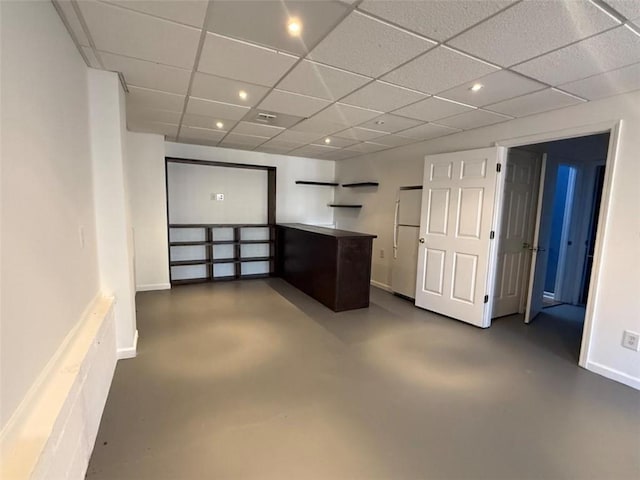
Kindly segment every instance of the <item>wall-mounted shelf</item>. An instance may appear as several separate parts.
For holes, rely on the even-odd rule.
[[[340,184],[331,182],[326,182],[308,181],[298,180],[294,182],[297,184],[306,185],[327,186],[337,186]]]
[[[362,205],[358,204],[328,204],[329,207],[338,208],[362,208]]]
[[[342,184],[342,187],[349,187],[353,188],[358,187],[375,187],[379,186],[379,182],[358,182],[354,183]]]

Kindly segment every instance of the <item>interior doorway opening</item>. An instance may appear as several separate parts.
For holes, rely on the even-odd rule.
[[[519,146],[508,150],[499,239],[493,313],[492,317],[513,317],[535,325],[550,327],[565,337],[565,343],[575,357],[579,356],[593,264],[598,221],[603,190],[610,136],[607,132],[598,134]]]

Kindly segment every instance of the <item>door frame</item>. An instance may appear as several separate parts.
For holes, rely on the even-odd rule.
[[[594,325],[597,320],[594,315],[599,299],[597,294],[601,273],[604,237],[609,221],[614,173],[617,167],[617,159],[619,151],[620,132],[623,124],[621,119],[570,128],[511,138],[496,141],[494,145],[508,148],[603,133],[610,133],[606,162],[604,182],[601,199],[600,214],[598,218],[593,263],[586,307],[580,354],[578,364],[586,369],[593,338]],[[490,271],[494,272],[497,267],[495,258],[490,266]],[[494,212],[502,206],[495,204]]]

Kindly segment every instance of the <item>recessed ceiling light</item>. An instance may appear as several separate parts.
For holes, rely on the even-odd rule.
[[[247,99],[248,95],[246,91],[242,90],[240,90],[238,94],[240,98],[240,99],[245,100]]]
[[[479,83],[477,83],[473,85],[469,88],[470,91],[475,92],[476,92],[482,89],[483,87],[483,85]]]
[[[298,36],[301,34],[302,28],[302,24],[298,19],[294,18],[290,18],[287,25],[287,29],[290,35],[293,36]]]
[[[331,143],[331,139],[328,137],[326,138],[325,138],[324,142],[325,144],[329,144]]]
[[[222,129],[224,126],[223,122],[219,121],[216,123],[216,127],[219,129]]]

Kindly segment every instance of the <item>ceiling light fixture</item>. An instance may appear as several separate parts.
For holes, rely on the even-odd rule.
[[[469,90],[473,92],[476,92],[482,89],[483,87],[483,85],[479,83],[475,83],[472,87],[471,86]]]
[[[245,100],[247,99],[248,95],[246,91],[242,90],[240,90],[238,94],[240,98],[240,99]]]
[[[325,144],[329,144],[331,143],[331,139],[328,137],[326,138],[325,138],[324,142]]]
[[[216,123],[216,127],[219,129],[222,129],[224,126],[223,122],[219,121]]]
[[[294,18],[290,18],[287,25],[287,29],[290,35],[295,37],[300,36],[302,29],[302,25],[300,21],[298,19]]]

